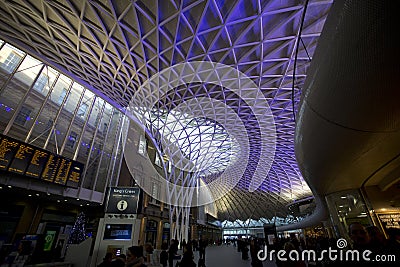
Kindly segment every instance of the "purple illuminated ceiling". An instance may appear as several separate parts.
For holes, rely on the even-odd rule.
[[[272,218],[277,212],[286,213],[285,206],[293,200],[311,196],[310,190],[299,172],[294,153],[294,140],[295,122],[293,114],[293,106],[297,107],[304,80],[332,1],[309,1],[307,7],[300,39],[298,38],[306,1],[216,0],[199,1],[161,0],[125,1],[93,1],[71,0],[64,1],[42,0],[16,0],[8,1],[0,0],[0,37],[21,48],[30,49],[32,53],[104,96],[114,105],[123,109],[129,102],[139,87],[154,74],[177,63],[196,61],[212,61],[228,65],[242,72],[252,79],[265,96],[274,116],[277,135],[276,154],[267,178],[255,192],[251,193],[247,191],[254,166],[258,161],[259,152],[257,148],[257,125],[247,124],[248,131],[253,133],[250,147],[252,156],[244,176],[235,189],[215,203],[221,219]],[[245,105],[240,105],[241,98],[228,102],[245,122],[253,115]],[[210,90],[203,90],[203,95],[222,98],[224,94],[217,94]],[[295,79],[293,79],[297,40],[300,40],[295,73]],[[172,101],[158,104],[167,110]]]

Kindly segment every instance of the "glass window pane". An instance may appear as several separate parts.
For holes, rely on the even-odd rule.
[[[41,92],[36,90],[32,90],[30,95],[25,103],[33,103],[32,106],[36,107],[34,114],[38,113],[41,104],[45,101],[44,107],[42,111],[37,117],[36,121],[32,121],[33,126],[33,130],[28,142],[41,147],[43,146],[50,131],[52,125],[53,125],[56,114],[59,108],[51,100],[51,95],[46,102],[46,97],[49,93],[50,88],[56,80],[59,73],[55,70],[51,68],[46,66],[42,71],[48,78],[47,84],[46,84]],[[58,84],[62,80],[57,80]],[[34,115],[31,116],[33,119]]]
[[[103,145],[106,140],[98,134],[100,133],[97,131],[95,139],[91,148],[89,161],[89,165],[86,169],[85,179],[83,187],[88,188],[93,188],[96,177],[97,172],[103,150]],[[97,128],[101,120],[100,116],[103,109],[104,100],[96,97],[96,101],[93,108],[89,118],[89,122],[95,122],[94,125],[88,124],[86,128],[84,139],[92,145],[91,140],[93,140],[93,135]],[[82,144],[81,148],[83,151],[86,147]],[[83,159],[86,163],[87,155]]]
[[[26,56],[22,63],[19,67],[12,80],[20,86],[27,88],[31,86],[35,78],[38,76],[41,69],[43,65],[43,63],[28,55],[29,56]]]
[[[72,114],[73,114],[77,106],[83,92],[84,88],[79,84],[75,82],[74,82],[70,93],[68,96],[66,104],[64,105],[64,109]],[[60,90],[60,93],[58,97],[61,95],[62,90]]]
[[[35,83],[33,87],[33,89],[34,89],[40,92],[43,92],[45,87],[49,80],[49,77],[43,72],[42,72]]]
[[[155,163],[156,165],[161,167],[162,165],[161,164],[161,160],[159,155],[158,152],[155,152]]]
[[[14,123],[20,126],[25,126],[26,122],[30,120],[30,116],[32,112],[32,108],[24,106],[22,106],[18,114],[17,115],[15,120]]]
[[[121,144],[115,143],[115,147],[117,150],[116,156],[113,157],[113,165],[111,165],[115,168],[113,172],[113,176],[111,178],[113,182],[113,184],[117,184],[115,183],[117,182],[119,177],[116,175],[120,174],[118,172],[121,165],[122,155],[122,151],[123,147]],[[118,132],[120,132],[119,130]]]
[[[69,90],[69,87],[64,87],[60,89],[60,92],[57,97],[57,102],[62,98],[61,103],[65,102],[63,107],[62,112],[57,123],[57,128],[60,132],[60,139],[61,145],[66,137],[65,146],[62,155],[71,158],[74,156],[76,149],[79,149],[79,144],[77,143],[80,138],[81,133],[83,128],[83,121],[77,121],[76,118],[72,121],[74,113],[77,107],[80,98],[83,93],[84,89],[80,84],[74,82],[71,89],[69,95],[66,90]],[[70,138],[75,139],[73,146]],[[65,136],[68,132],[70,126],[71,129],[67,137]]]
[[[112,116],[113,108],[109,103],[106,103],[105,108],[103,114],[102,118],[101,116],[101,121],[98,126],[98,135],[102,136],[104,137],[108,130],[111,116]]]
[[[80,105],[76,116],[83,120],[85,120],[87,117],[88,113],[88,109],[92,102],[94,97],[94,94],[88,90],[86,90],[82,101]]]
[[[6,112],[2,112],[1,121],[1,129],[4,129],[12,117],[15,111],[18,107],[20,103],[24,98],[30,86],[42,67],[40,62],[33,58],[29,56],[27,56],[22,63],[18,69],[16,74],[13,76],[7,85],[1,92],[0,99],[1,107]],[[21,138],[21,133],[16,138],[24,139],[23,137]]]
[[[91,105],[94,98],[94,94],[87,90],[84,91],[84,95],[81,102],[78,102],[80,97],[78,97],[73,93],[76,92],[83,91],[84,89],[80,84],[74,83],[72,87],[73,91],[68,98],[66,106],[75,103],[76,106],[74,112],[76,111],[76,115],[72,124],[71,130],[77,133],[77,139],[79,140],[81,135],[84,128],[86,117],[89,112],[89,108]],[[76,146],[75,149],[69,149],[65,148],[63,155],[69,157],[74,157],[76,149],[79,149],[78,156],[77,160],[85,164],[87,154],[88,144],[90,148],[90,142],[92,138],[92,133],[86,133],[82,139],[82,143],[86,143],[86,146]],[[85,113],[80,115],[81,109],[83,104],[88,107],[84,110]],[[79,105],[77,110],[76,110],[77,105]]]
[[[99,127],[100,130],[99,124],[101,119],[102,119],[101,114],[103,108],[104,100],[98,97],[97,97],[96,101],[89,117],[88,125],[91,127]]]
[[[14,71],[21,59],[21,56],[13,52],[11,52],[7,57],[2,66],[4,70],[8,73],[10,73]]]
[[[72,131],[70,131],[70,133],[67,139],[66,146],[66,148],[73,149],[74,149],[77,141],[78,135],[76,132]]]
[[[117,149],[118,135],[120,128],[120,120],[122,115],[117,109],[113,108],[112,111],[112,115],[111,124],[108,131],[107,140],[104,145],[102,153],[103,153],[99,174],[96,185],[95,190],[98,191],[102,191],[104,188],[107,181],[108,177],[109,168],[112,168],[113,164],[113,160],[112,159],[114,150]]]
[[[14,71],[18,64],[24,56],[26,53],[8,44],[7,44],[1,49],[0,54],[0,70],[2,74],[9,74]],[[7,76],[9,75],[4,75]]]
[[[145,136],[141,135],[140,136],[138,149],[138,153],[142,155],[146,155],[147,151],[147,142]]]

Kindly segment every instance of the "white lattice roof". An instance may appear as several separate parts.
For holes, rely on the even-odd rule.
[[[245,100],[246,95],[235,93],[222,86],[193,83],[168,91],[157,105],[159,109],[167,111],[183,102],[200,96],[217,99],[224,102],[241,120],[250,138],[248,166],[237,186],[215,203],[221,220],[227,219],[270,218],[287,214],[286,204],[294,200],[312,195],[300,173],[294,155],[294,141],[295,121],[293,109],[297,107],[301,90],[320,34],[332,1],[312,1],[212,0],[201,1],[185,0],[145,0],[141,1],[115,0],[88,1],[76,0],[0,0],[0,37],[35,54],[110,99],[115,106],[126,108],[139,88],[155,74],[167,68],[183,62],[204,61],[217,62],[231,67],[247,75],[257,86],[270,106],[276,129],[276,149],[271,168],[261,185],[253,192],[248,191],[254,169],[259,162],[263,162],[260,146],[260,121],[254,119],[255,113]],[[171,138],[175,138],[186,156],[192,159],[205,159],[204,152],[195,147],[203,146],[200,139],[212,132],[213,146],[228,152],[235,140],[228,140],[223,129],[216,124],[206,124],[211,120],[195,121],[191,120],[191,127],[185,127],[186,137],[179,136],[173,131],[169,132]],[[217,157],[207,162],[213,173],[220,171],[226,156]],[[227,112],[216,107],[216,115]],[[298,37],[302,25],[301,38]],[[224,141],[217,141],[221,137]],[[297,43],[299,48],[296,54]]]

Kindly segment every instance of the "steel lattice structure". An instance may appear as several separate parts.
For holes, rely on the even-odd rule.
[[[247,75],[258,87],[269,104],[274,118],[276,130],[276,151],[272,166],[265,180],[254,192],[248,192],[252,174],[251,162],[258,162],[261,153],[257,147],[259,125],[252,119],[253,113],[243,102],[241,96],[219,87],[193,83],[169,91],[156,106],[158,110],[168,112],[172,107],[199,96],[217,99],[224,102],[236,112],[251,136],[249,167],[233,190],[216,201],[219,218],[231,220],[254,218],[271,218],[276,215],[287,215],[286,206],[291,201],[312,195],[300,173],[294,155],[294,143],[295,121],[294,114],[310,62],[332,1],[278,1],[244,0],[223,1],[217,0],[196,1],[180,0],[106,1],[54,0],[0,0],[0,37],[22,48],[28,49],[36,56],[81,82],[121,109],[125,109],[139,88],[155,74],[167,68],[183,62],[202,61],[218,62],[231,67]],[[226,141],[216,141],[212,147],[218,148],[235,143],[225,138],[223,129],[205,120],[191,122],[192,127],[185,137],[173,137],[184,140],[190,134],[190,142],[177,142],[184,154],[193,160],[204,158],[205,152],[195,148],[202,142],[196,140],[208,135],[214,140],[221,138]],[[205,181],[212,180],[225,165],[224,157],[214,157],[207,164],[211,171],[203,177]]]

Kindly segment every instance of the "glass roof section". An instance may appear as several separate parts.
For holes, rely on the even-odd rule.
[[[235,139],[230,136],[223,126],[209,119],[194,117],[189,114],[180,112],[175,110],[168,112],[164,110],[156,110],[158,111],[146,112],[146,125],[152,125],[151,129],[160,135],[166,143],[171,143],[176,144],[179,149],[176,153],[180,154],[190,162],[192,167],[187,171],[196,172],[200,176],[206,176],[215,173],[223,172],[227,166],[235,164],[240,147]],[[141,112],[136,112],[137,117],[141,116]]]

